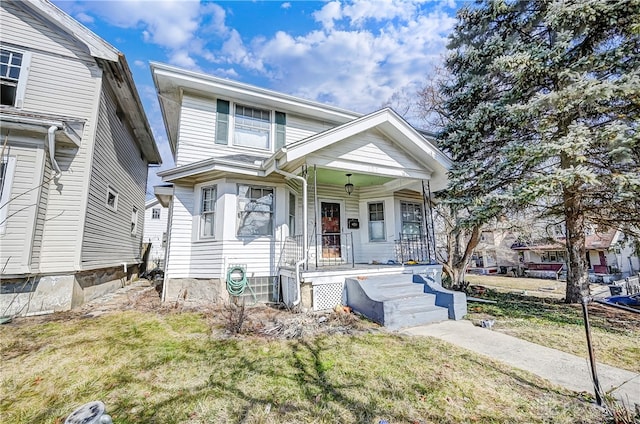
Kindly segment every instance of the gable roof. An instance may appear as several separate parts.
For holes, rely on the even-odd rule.
[[[300,158],[319,151],[348,138],[374,129],[379,131],[395,143],[408,155],[415,159],[431,172],[431,180],[434,186],[434,191],[446,187],[447,173],[452,165],[452,160],[421,133],[414,128],[391,108],[384,108],[323,132],[285,146],[264,164],[267,174],[274,171],[275,166],[281,167]]]
[[[125,58],[121,52],[58,8],[47,0],[21,0],[15,4],[33,13],[45,21],[50,23],[85,46],[89,52],[101,66],[103,73],[116,95],[117,101],[123,110],[127,111],[125,118],[129,121],[136,140],[144,156],[150,164],[158,164],[162,163],[160,154],[133,80],[132,75]]]

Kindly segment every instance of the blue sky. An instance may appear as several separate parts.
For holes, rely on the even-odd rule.
[[[55,4],[126,55],[164,162],[161,169],[172,168],[173,164],[149,69],[149,61],[160,62],[239,81],[364,113],[371,112],[390,102],[392,106],[402,107],[392,101],[394,94],[415,93],[430,76],[433,68],[441,63],[446,52],[447,37],[455,22],[455,12],[461,3],[450,0],[328,1],[224,1],[220,2],[179,0],[82,1],[52,0]],[[159,169],[150,169],[150,185],[160,184],[160,180],[153,174]],[[407,119],[417,122],[413,112],[408,112]]]

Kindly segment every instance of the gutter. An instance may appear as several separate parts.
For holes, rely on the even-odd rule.
[[[295,264],[296,274],[296,283],[297,291],[296,300],[294,301],[292,306],[297,306],[301,300],[301,290],[300,267],[308,262],[308,240],[307,219],[308,221],[307,213],[308,191],[307,182],[305,178],[279,169],[276,161],[274,164],[274,171],[284,176],[289,179],[296,179],[302,182],[303,194],[303,253],[303,259],[299,261]]]

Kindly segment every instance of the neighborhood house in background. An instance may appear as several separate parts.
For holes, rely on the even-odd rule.
[[[39,0],[0,2],[2,104],[0,108],[2,151],[0,206],[0,226],[2,294],[0,300],[0,315],[26,314],[70,309],[117,287],[137,272],[141,257],[142,230],[148,165],[162,162],[125,58],[120,52],[48,2]]]
[[[158,268],[162,269],[164,266],[168,219],[168,209],[162,206],[156,198],[146,201],[145,207],[144,226],[143,243],[149,250],[146,263],[146,269],[151,270]]]

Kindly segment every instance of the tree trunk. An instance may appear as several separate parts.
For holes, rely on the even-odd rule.
[[[581,302],[582,298],[589,295],[589,289],[588,270],[586,264],[585,231],[584,218],[581,212],[581,201],[578,187],[563,188],[563,198],[566,228],[566,243],[568,254],[568,264],[566,288],[565,303],[577,303]]]
[[[480,225],[473,227],[469,235],[466,230],[461,230],[449,236],[453,243],[448,243],[448,257],[446,263],[443,264],[443,270],[450,279],[452,286],[462,287],[464,281],[467,267],[473,252],[479,243],[481,231],[480,232]]]

